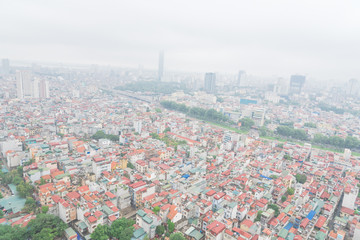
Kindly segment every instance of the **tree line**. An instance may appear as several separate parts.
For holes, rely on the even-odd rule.
[[[321,134],[315,134],[313,141],[316,143],[320,144],[324,144],[334,146],[340,148],[358,149],[360,148],[360,141],[356,138],[351,136],[347,136],[346,139],[344,139],[338,136],[332,136],[328,137]]]
[[[348,136],[344,139],[338,136],[329,136],[329,137],[322,134],[315,134],[314,138],[312,139],[312,143],[332,146],[340,149],[347,148],[354,150],[360,149],[360,142],[357,138],[350,136]],[[283,126],[282,125],[277,127],[276,132],[277,134],[288,137],[304,141],[309,140],[309,137],[305,130],[299,129],[294,129],[293,127]]]
[[[114,239],[129,240],[132,238],[134,231],[135,230],[133,226],[135,223],[135,221],[130,219],[122,218],[114,221],[111,225],[112,226],[105,225],[101,225],[101,224],[96,227],[94,231],[91,235],[91,239],[96,240],[103,240]]]
[[[308,140],[308,136],[306,132],[304,130],[300,129],[294,129],[293,127],[283,126],[278,126],[276,130],[277,133],[284,136],[288,137],[292,137],[292,138],[305,141],[306,140]]]
[[[67,226],[59,217],[53,215],[45,214],[39,214],[36,218],[30,221],[26,227],[21,227],[17,225],[13,226],[0,224],[0,240],[18,240],[22,239],[45,240],[51,240],[62,237]]]
[[[106,134],[105,135],[104,131],[99,130],[101,131],[97,131],[93,136],[92,134],[91,138],[96,140],[103,139],[108,139],[112,141],[117,142],[119,141],[119,137],[118,135]]]
[[[235,124],[228,117],[219,112],[214,109],[206,109],[198,107],[189,107],[184,104],[180,104],[173,101],[161,101],[160,103],[164,108],[181,112],[189,116],[203,120],[209,121],[217,123],[222,123]]]

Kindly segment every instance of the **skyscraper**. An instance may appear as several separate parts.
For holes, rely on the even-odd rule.
[[[238,74],[237,78],[237,82],[236,86],[239,87],[240,87],[241,83],[242,84],[244,85],[243,81],[245,80],[245,71],[239,71]]]
[[[50,97],[49,90],[49,82],[45,80],[41,80],[39,84],[39,97],[42,98],[48,98]]]
[[[39,98],[40,93],[39,90],[39,81],[38,79],[34,79],[32,83],[33,83],[32,86],[33,86],[32,93],[32,97],[35,98]]]
[[[290,79],[289,95],[290,94],[300,94],[302,90],[303,86],[305,82],[306,77],[302,75],[292,75]]]
[[[164,68],[164,52],[162,51],[160,51],[159,56],[158,72],[158,81],[161,81],[163,76]]]
[[[206,73],[205,76],[204,84],[204,88],[205,92],[210,93],[215,93],[216,91],[216,74],[214,73]]]
[[[2,59],[2,74],[4,75],[8,75],[10,71],[9,59]]]
[[[31,75],[29,71],[18,71],[16,72],[17,88],[17,97],[20,99],[31,97],[33,96],[33,86],[31,80]]]

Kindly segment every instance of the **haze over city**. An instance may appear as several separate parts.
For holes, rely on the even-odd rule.
[[[276,240],[360,240],[360,30],[360,1],[294,1],[290,0],[216,1],[146,1],[40,0],[28,1],[2,0],[0,7],[0,240]]]
[[[136,68],[141,65],[148,69],[156,69],[157,63],[158,51],[162,49],[166,52],[166,70],[173,71],[205,72],[209,71],[235,73],[240,69],[259,76],[278,76],[287,77],[294,73],[302,74],[319,81],[334,80],[344,82],[351,78],[360,78],[360,71],[358,67],[360,60],[360,17],[358,13],[360,1],[289,1],[285,0],[271,1],[122,1],[22,1],[3,0],[0,4],[0,51],[3,57],[18,60],[26,60],[30,62],[59,62],[77,64],[94,64]]]

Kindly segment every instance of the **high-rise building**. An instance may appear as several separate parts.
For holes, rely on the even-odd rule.
[[[140,120],[136,120],[138,121],[134,121],[134,125],[135,131],[136,132],[140,134],[141,134],[142,130],[142,121]]]
[[[350,79],[349,82],[349,88],[348,93],[350,96],[357,95],[358,90],[359,86],[358,80],[356,79]]]
[[[17,88],[17,97],[20,99],[32,97],[33,87],[31,80],[31,75],[29,71],[18,71],[16,72]]]
[[[289,95],[290,94],[300,94],[302,90],[303,86],[305,83],[305,81],[306,77],[302,75],[292,75],[290,79]]]
[[[49,92],[49,82],[45,80],[41,80],[37,79],[31,80],[31,73],[28,71],[18,71],[16,72],[17,88],[17,96],[19,99],[28,98],[48,98],[50,97]]]
[[[164,67],[164,52],[162,51],[160,51],[159,56],[158,72],[158,81],[161,81],[163,77]]]
[[[205,92],[210,93],[215,93],[216,91],[216,74],[214,73],[206,73],[205,76],[204,84],[204,88]]]
[[[32,97],[35,98],[39,98],[40,96],[39,88],[39,84],[40,84],[38,79],[34,79],[32,83],[33,83],[32,86],[33,86],[32,93]]]
[[[49,82],[45,80],[41,80],[39,84],[39,97],[42,98],[48,98],[50,97],[49,90]]]
[[[2,71],[1,71],[3,75],[8,75],[10,71],[10,68],[9,59],[2,59]]]
[[[244,86],[245,74],[246,74],[245,71],[240,71],[238,72],[237,81],[237,87],[241,87],[240,86],[242,83]]]

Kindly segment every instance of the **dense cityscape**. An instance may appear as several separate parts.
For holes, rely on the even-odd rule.
[[[248,0],[184,0],[180,1],[68,0],[0,0],[0,240],[360,240],[360,0],[315,0],[288,1]]]
[[[164,53],[160,52],[158,71],[139,69],[110,69],[94,65],[86,67],[56,66],[12,66],[7,58],[2,60],[0,147],[2,160],[0,214],[0,239],[110,239],[178,239],[205,240],[336,239],[360,239],[359,207],[360,152],[359,119],[360,110],[358,81],[352,79],[341,86],[329,86],[321,91],[308,87],[305,76],[293,75],[286,79],[282,78],[266,85],[256,83],[243,71],[233,75],[164,72]]]

